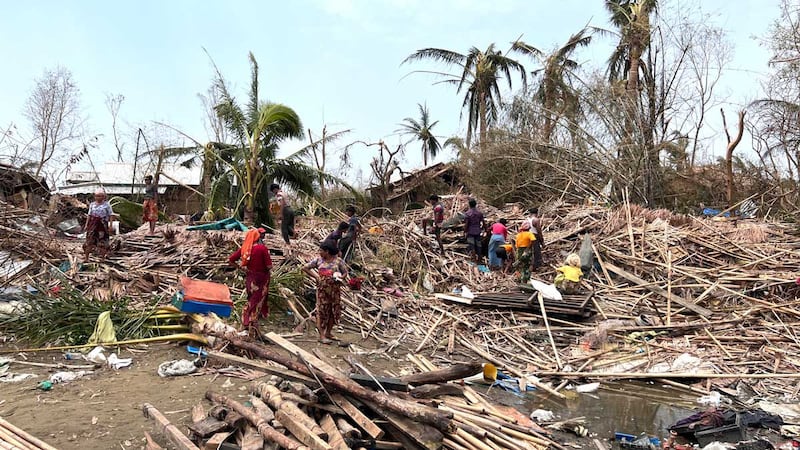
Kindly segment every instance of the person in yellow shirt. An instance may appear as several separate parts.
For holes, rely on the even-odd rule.
[[[509,273],[514,262],[514,244],[504,243],[499,245],[496,251],[496,256],[500,261],[500,265],[501,271],[505,273]]]
[[[558,273],[555,278],[554,283],[557,289],[563,293],[568,294],[575,294],[579,292],[581,288],[581,281],[583,273],[580,267],[581,263],[579,255],[575,253],[572,253],[567,256],[564,266],[559,267],[556,269]]]
[[[521,277],[520,281],[525,284],[530,279],[530,275],[532,266],[532,255],[533,245],[536,238],[534,234],[530,230],[530,223],[526,222],[523,222],[516,236],[516,251],[517,261],[515,265],[520,272]]]

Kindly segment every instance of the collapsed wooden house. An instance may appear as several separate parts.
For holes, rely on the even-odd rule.
[[[60,194],[74,196],[83,200],[89,200],[97,189],[102,189],[110,196],[122,197],[132,201],[141,202],[144,192],[144,176],[150,173],[132,163],[116,162],[106,162],[100,171],[72,171],[67,174],[66,183],[56,191]],[[177,164],[163,164],[159,183],[159,201],[166,214],[190,215],[203,211],[203,199],[198,189],[201,182],[201,168],[190,168]]]
[[[44,178],[37,177],[19,168],[9,165],[0,163],[0,200],[21,208],[36,210],[47,199],[50,190]]]
[[[378,185],[367,189],[375,205],[389,208],[394,212],[404,211],[409,205],[422,202],[432,194],[439,194],[438,188],[444,188],[448,191],[459,184],[459,178],[457,167],[450,163],[438,163],[423,169],[406,174],[399,179],[386,185]]]

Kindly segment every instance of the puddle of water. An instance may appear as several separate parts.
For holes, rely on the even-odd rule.
[[[601,384],[600,389],[593,393],[578,394],[573,391],[564,391],[570,398],[563,400],[548,396],[540,391],[532,391],[521,396],[495,388],[488,389],[488,395],[497,402],[514,407],[527,414],[536,409],[551,410],[556,416],[556,420],[585,417],[585,427],[594,435],[602,439],[612,439],[616,431],[632,434],[647,433],[664,439],[668,434],[667,428],[679,420],[704,408],[696,403],[697,396],[664,385],[641,382],[609,382]]]

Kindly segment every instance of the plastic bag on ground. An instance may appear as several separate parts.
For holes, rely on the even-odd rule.
[[[197,369],[193,361],[183,359],[179,360],[167,361],[159,365],[158,370],[158,375],[162,377],[179,376],[194,373]]]
[[[533,287],[535,289],[542,294],[543,298],[558,301],[564,300],[561,294],[554,285],[543,282],[535,279],[531,279],[530,283]]]
[[[556,417],[552,411],[540,409],[536,409],[530,414],[530,418],[535,421],[540,422],[544,422],[553,421]]]
[[[112,353],[107,360],[108,366],[115,370],[126,367],[130,366],[132,363],[132,358],[119,358],[116,353]]]
[[[594,383],[590,383],[586,384],[578,385],[575,387],[575,391],[579,393],[589,393],[597,391],[600,385],[599,381]]]
[[[67,383],[83,377],[84,376],[93,373],[92,371],[77,371],[73,372],[65,371],[55,373],[50,376],[50,381],[54,384]]]

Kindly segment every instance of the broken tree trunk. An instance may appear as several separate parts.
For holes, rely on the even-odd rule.
[[[740,142],[742,138],[744,129],[744,120],[745,110],[740,110],[738,114],[738,129],[736,137],[732,139],[727,127],[726,119],[724,109],[720,108],[723,124],[727,140],[726,155],[725,159],[726,165],[727,204],[728,208],[732,208],[734,203],[733,200],[733,171],[732,164],[733,152]]]
[[[448,367],[436,370],[408,375],[401,378],[401,381],[414,385],[432,384],[465,378],[481,372],[483,367],[482,363],[465,363],[463,364],[455,364]]]
[[[444,432],[454,432],[456,427],[453,422],[451,413],[445,413],[436,409],[382,393],[369,390],[338,374],[331,374],[318,370],[271,350],[260,344],[245,341],[237,337],[221,334],[217,336],[226,339],[232,344],[242,349],[250,351],[260,357],[274,361],[290,369],[307,376],[315,376],[324,384],[354,397],[372,402],[381,407],[416,421],[429,424]]]
[[[206,391],[206,398],[215,403],[221,404],[232,409],[243,416],[254,425],[260,434],[267,440],[276,443],[282,447],[290,450],[309,449],[299,442],[279,432],[272,427],[254,410],[247,407],[240,403],[212,391]]]

